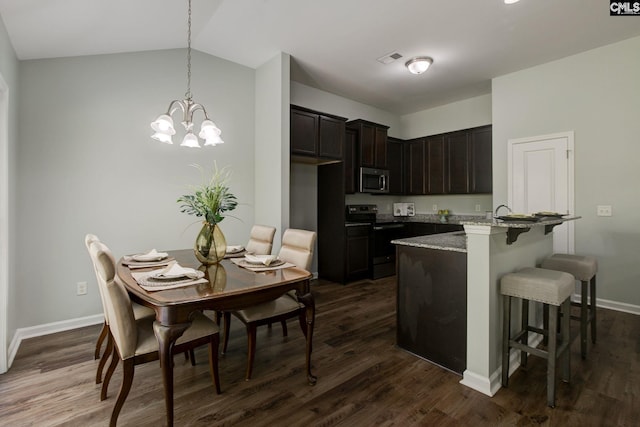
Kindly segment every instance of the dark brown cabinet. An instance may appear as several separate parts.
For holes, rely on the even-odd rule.
[[[387,162],[389,173],[389,193],[399,195],[404,194],[403,163],[403,152],[404,142],[396,138],[388,137],[387,142]]]
[[[344,155],[345,125],[347,119],[340,117],[318,112],[302,107],[291,105],[290,112],[290,139],[291,155],[327,159],[343,160]]]
[[[445,137],[445,145],[447,156],[448,175],[446,174],[447,181],[446,184],[446,193],[453,194],[462,194],[469,193],[469,153],[470,149],[469,144],[469,132],[465,131],[448,133]]]
[[[447,175],[445,148],[445,137],[441,135],[426,138],[425,156],[426,170],[426,194],[443,194],[447,193],[446,179]]]
[[[356,157],[357,159],[356,148],[357,144],[356,142],[357,132],[353,129],[347,128],[345,132],[344,159],[345,190],[345,193],[352,194],[357,191],[356,166]]]
[[[405,194],[412,195],[492,193],[492,127],[486,126],[409,140],[405,144],[405,172],[404,176]]]
[[[370,246],[369,234],[370,230],[370,226],[366,225],[354,225],[345,227],[346,231],[346,282],[369,277],[370,264],[370,254],[369,250]]]
[[[425,194],[425,138],[418,138],[405,142],[405,176],[405,193],[409,195],[420,195]]]
[[[490,125],[472,129],[471,133],[470,150],[471,148],[470,193],[492,193],[492,128]]]
[[[390,127],[359,119],[353,121],[347,122],[347,127],[354,129],[357,133],[357,138],[358,166],[363,167],[367,167],[383,169],[387,169],[387,130]]]

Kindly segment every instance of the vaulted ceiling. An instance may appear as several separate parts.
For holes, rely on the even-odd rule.
[[[508,6],[499,0],[192,0],[193,18],[192,48],[253,68],[259,66],[281,51],[292,55],[292,79],[317,88],[398,114],[410,113],[489,92],[492,78],[629,38],[640,35],[640,16],[609,16],[609,3],[604,0],[524,0]],[[17,55],[21,60],[165,49],[186,47],[187,0],[0,0],[0,12]],[[403,64],[413,56],[431,56],[434,65],[422,75],[411,75]],[[395,52],[403,57],[386,65],[376,59]]]

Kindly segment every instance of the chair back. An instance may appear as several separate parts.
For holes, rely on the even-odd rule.
[[[116,265],[115,260],[111,252],[106,245],[98,241],[92,243],[90,247],[91,258],[96,260],[96,268],[98,280],[98,285],[103,287],[104,300],[103,302],[106,307],[110,330],[121,357],[124,360],[134,356],[137,343],[137,328],[132,307],[130,298],[124,286],[119,280],[116,275]]]
[[[108,326],[109,323],[107,311],[105,303],[105,298],[103,294],[104,288],[99,284],[100,280],[98,276],[97,267],[96,269],[97,260],[93,256],[90,249],[91,245],[95,242],[100,242],[99,238],[93,234],[86,234],[85,239],[85,245],[90,256],[98,284],[98,289],[100,293],[101,300],[103,308],[103,312],[105,317],[105,322]]]
[[[273,240],[276,231],[275,227],[260,225],[254,225],[252,228],[249,241],[245,247],[246,251],[258,255],[270,255],[272,250]]]
[[[282,244],[278,257],[278,258],[286,262],[290,262],[300,268],[307,270],[309,270],[312,261],[314,244],[316,237],[316,232],[298,229],[286,229],[283,235]]]

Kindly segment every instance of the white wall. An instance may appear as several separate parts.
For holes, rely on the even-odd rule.
[[[492,124],[491,98],[491,94],[488,94],[413,113],[401,116],[402,139],[409,139],[432,135],[480,126]]]
[[[195,101],[204,104],[210,117],[221,129],[225,144],[214,148],[190,149],[159,143],[151,139],[149,123],[166,109],[172,99],[182,99],[185,92],[186,58],[184,49],[164,51],[25,61],[20,63],[20,99],[18,115],[20,142],[17,155],[17,253],[15,259],[14,325],[19,328],[102,313],[93,271],[83,241],[85,233],[95,233],[111,248],[116,256],[153,248],[162,249],[190,248],[200,227],[196,218],[180,213],[176,198],[187,190],[187,185],[200,183],[200,176],[189,164],[198,163],[207,168],[230,166],[233,172],[230,187],[242,204],[231,214],[239,219],[227,218],[220,225],[229,243],[245,243],[254,217],[254,70],[194,51],[192,61],[192,90]],[[76,296],[77,281],[89,281],[88,296]]]
[[[14,231],[16,227],[16,174],[17,127],[18,89],[18,60],[12,47],[2,19],[0,19],[0,75],[6,87],[0,95],[5,106],[6,111],[0,111],[0,114],[6,114],[6,122],[0,121],[0,143],[2,151],[0,155],[1,181],[0,200],[1,206],[0,221],[6,221],[5,225],[9,230],[0,229],[0,242],[3,246],[0,252],[2,259],[0,263],[0,293],[0,315],[2,319],[0,323],[0,329],[4,327],[7,333],[0,331],[0,374],[6,368],[7,358],[6,349],[17,327],[15,320],[15,309],[16,293],[15,288],[8,285],[15,282],[15,270],[13,263],[15,258],[16,236]]]
[[[256,113],[255,136],[255,221],[259,224],[275,226],[277,230],[274,239],[273,253],[277,253],[280,246],[282,233],[289,227],[290,178],[289,165],[289,89],[290,55],[281,53],[264,64],[256,70],[256,94],[255,109]]]
[[[575,213],[583,218],[575,222],[576,253],[595,255],[599,260],[598,283],[598,297],[609,301],[623,309],[625,303],[640,306],[640,292],[638,292],[640,256],[640,198],[637,187],[640,177],[640,136],[640,36],[631,39],[497,78],[493,80],[493,183],[495,204],[505,203],[507,199],[507,141],[512,138],[527,137],[567,131],[575,131]],[[612,205],[613,217],[596,217],[596,205]]]

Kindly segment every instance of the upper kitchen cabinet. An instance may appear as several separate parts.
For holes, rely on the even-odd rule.
[[[405,187],[404,185],[405,194],[410,195],[421,195],[425,194],[425,154],[426,138],[416,138],[405,142],[404,150],[405,154],[404,162],[405,166],[404,172]]]
[[[347,122],[347,127],[357,130],[358,162],[358,166],[382,169],[388,169],[387,158],[387,130],[390,127],[359,119]]]
[[[314,162],[314,160],[342,160],[344,156],[345,124],[347,119],[297,106],[291,104],[290,113],[290,143],[292,158],[308,162]]]
[[[470,136],[468,131],[460,131],[445,134],[445,144],[447,155],[447,161],[448,173],[446,177],[446,192],[450,194],[464,194],[469,193],[470,145],[469,147]]]
[[[355,164],[357,156],[356,151],[357,141],[356,143],[357,133],[356,129],[346,128],[345,135],[345,141],[344,152],[345,150],[344,161],[345,187],[345,193],[352,194],[357,191],[356,166]]]
[[[405,195],[460,194],[492,193],[492,126],[485,126],[410,140],[406,143],[404,167]]]
[[[471,161],[470,180],[470,193],[492,193],[492,126],[488,125],[480,127],[471,130],[470,152]]]
[[[387,142],[387,162],[389,173],[389,193],[399,195],[404,194],[403,161],[403,153],[404,141],[392,137],[388,137]]]

